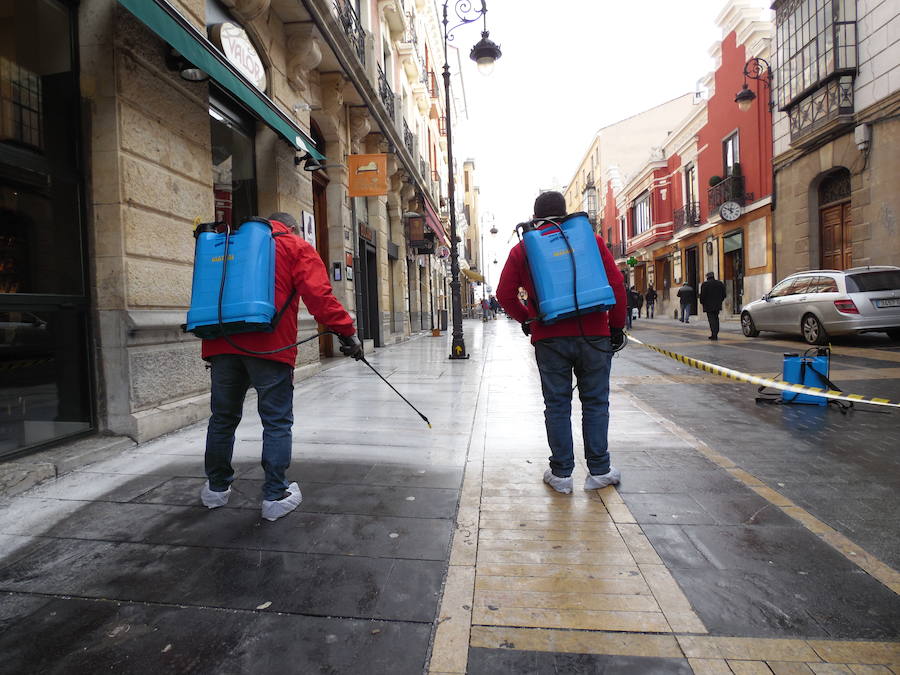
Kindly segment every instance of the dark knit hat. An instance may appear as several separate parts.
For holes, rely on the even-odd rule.
[[[564,196],[559,191],[547,191],[540,194],[534,202],[533,213],[534,218],[561,217],[566,215],[566,205]]]
[[[707,272],[706,277],[708,279],[714,279],[715,277],[715,276],[714,272],[710,271],[711,272]]]
[[[285,212],[275,212],[270,215],[268,219],[280,222],[283,224],[296,234],[300,233],[299,224],[293,216]]]

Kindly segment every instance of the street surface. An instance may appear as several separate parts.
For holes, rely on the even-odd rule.
[[[370,362],[431,419],[432,431],[364,365],[345,360],[296,386],[293,480],[299,481],[305,499],[298,511],[272,524],[259,519],[261,426],[250,399],[234,451],[239,472],[229,506],[211,512],[199,505],[205,426],[195,425],[0,502],[0,673],[473,673],[900,673],[900,499],[900,412],[756,404],[756,387],[707,375],[642,347],[630,346],[614,359],[609,447],[623,478],[620,487],[583,492],[584,463],[576,467],[574,495],[558,495],[540,482],[547,458],[540,389],[531,347],[515,323],[502,317],[492,323],[466,322],[468,361],[448,361],[448,338],[423,337],[376,352]],[[784,351],[803,352],[804,343],[782,336],[743,338],[734,323],[725,323],[718,343],[706,340],[705,320],[688,325],[662,318],[636,321],[633,332],[640,340],[748,373],[776,375]],[[880,335],[845,339],[835,344],[831,379],[847,392],[900,400],[900,347]]]

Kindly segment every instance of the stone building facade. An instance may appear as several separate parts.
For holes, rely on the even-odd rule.
[[[897,3],[869,0],[827,0],[817,4],[808,0],[780,0],[773,5],[776,13],[776,56],[772,64],[774,70],[776,206],[776,261],[779,278],[806,269],[843,269],[866,265],[900,265],[900,234],[898,230],[900,195],[896,187],[900,169],[900,8]],[[795,30],[808,30],[812,47],[821,58],[798,69],[804,55],[796,50],[788,35]]]
[[[448,309],[447,266],[429,253],[449,244],[446,205],[446,134],[441,121],[446,103],[435,75],[441,28],[433,4],[424,0],[39,0],[19,5],[4,27],[3,79],[32,96],[3,102],[0,133],[0,320],[5,328],[1,367],[16,373],[0,386],[5,413],[0,414],[0,458],[80,433],[107,432],[144,441],[207,416],[209,382],[196,338],[182,331],[191,291],[195,223],[285,212],[294,215],[329,271],[336,296],[354,316],[369,349],[406,339],[420,330],[430,330],[437,315]],[[349,197],[348,155],[387,154],[387,196]],[[336,351],[329,336],[303,344],[296,364],[302,374]],[[410,243],[409,214],[422,216],[426,241]],[[299,339],[316,335],[316,321],[301,307]],[[17,35],[32,35],[37,45],[55,41],[61,47],[39,54]]]

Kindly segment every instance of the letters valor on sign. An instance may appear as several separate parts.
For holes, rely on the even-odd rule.
[[[257,52],[244,29],[233,23],[226,22],[212,26],[210,30],[211,39],[220,49],[227,59],[261,91],[265,91],[267,82],[265,69]]]

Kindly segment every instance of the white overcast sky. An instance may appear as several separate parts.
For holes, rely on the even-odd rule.
[[[505,243],[515,224],[530,217],[533,201],[539,190],[567,184],[596,132],[600,128],[696,89],[697,82],[715,67],[708,48],[723,36],[714,21],[727,2],[720,0],[487,0],[490,37],[501,46],[503,54],[490,77],[481,76],[468,57],[469,48],[480,38],[481,23],[460,27],[453,35],[463,58],[468,118],[454,121],[456,160],[475,158],[482,223],[488,230],[492,216],[500,232],[492,243],[485,233],[489,283],[495,287],[508,247]],[[751,0],[759,8],[770,6],[768,0]],[[498,266],[490,264],[496,255]]]

